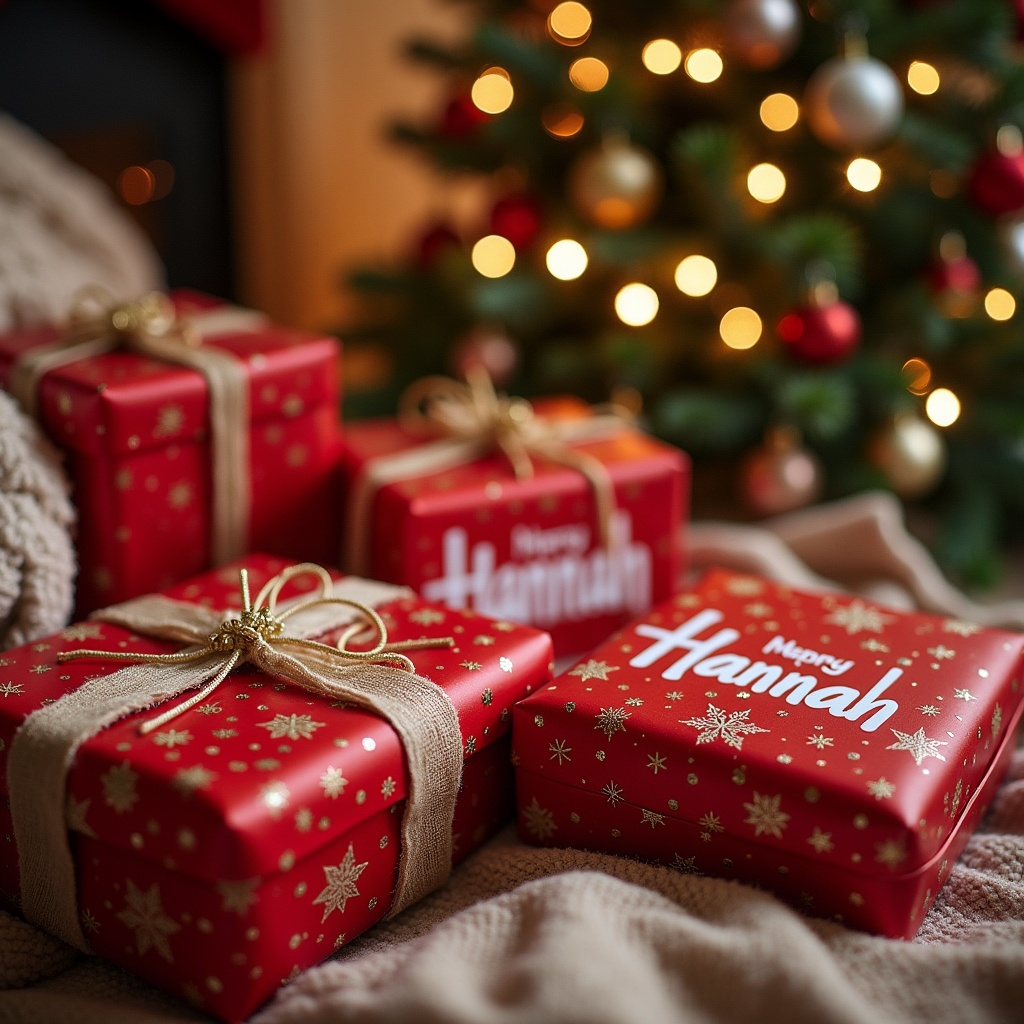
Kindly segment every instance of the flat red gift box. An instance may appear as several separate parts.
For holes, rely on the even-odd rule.
[[[114,352],[77,361],[46,373],[40,384],[38,416],[50,438],[64,450],[79,517],[76,541],[80,565],[77,586],[77,613],[164,588],[211,567],[210,534],[211,481],[207,382],[198,372],[129,352]],[[205,334],[202,343],[237,356],[249,380],[251,515],[247,549],[263,550],[299,560],[335,563],[338,435],[338,342],[263,322],[258,327]],[[61,334],[55,326],[0,333],[0,384],[6,386],[13,360],[28,350],[55,341]],[[202,314],[229,307],[199,293],[183,291],[171,296],[179,315]]]
[[[576,654],[594,646],[625,621],[675,592],[683,568],[682,526],[687,509],[689,464],[683,452],[626,426],[621,432],[597,441],[573,444],[571,449],[593,455],[603,463],[613,484],[616,504],[613,529],[619,548],[609,553],[600,545],[594,497],[590,485],[580,471],[537,458],[533,477],[517,480],[501,452],[450,469],[381,486],[374,501],[367,576],[408,586],[448,607],[470,607],[484,614],[532,625],[551,633],[558,656]],[[342,461],[348,488],[373,460],[411,450],[424,441],[389,419],[346,424]],[[550,399],[535,404],[537,412],[555,418],[581,418],[589,408],[575,399]]]
[[[514,738],[520,833],[531,843],[580,847],[651,858],[687,872],[733,878],[767,887],[809,912],[891,937],[912,937],[989,801],[1008,764],[1021,711],[1020,675],[1024,638],[948,618],[891,611],[848,596],[809,594],[749,576],[714,570],[695,587],[640,618],[514,710]]]
[[[152,711],[129,716],[87,742],[77,754],[68,782],[68,822],[73,834],[81,921],[93,951],[225,1019],[243,1019],[293,974],[318,962],[382,918],[388,908],[395,880],[407,777],[404,755],[392,726],[371,714],[340,706],[257,672],[244,670],[230,674],[211,698],[144,738],[136,728]],[[463,612],[454,612],[408,597],[378,607],[392,640],[451,635],[454,648],[407,651],[417,669],[443,687],[457,709],[467,759],[453,826],[456,860],[469,853],[513,815],[509,740],[511,704],[550,678],[551,642],[545,633]],[[114,671],[120,665],[87,660],[57,664],[57,653],[78,648],[163,652],[178,649],[171,643],[136,636],[108,623],[93,621],[71,626],[55,636],[4,654],[0,704],[0,792],[6,793],[6,766],[12,738],[26,714],[78,687],[87,676]],[[167,590],[167,596],[220,608],[238,604],[238,571],[233,566]],[[0,851],[0,901],[17,910],[18,873],[7,798],[0,805],[0,833],[9,837]],[[286,564],[262,555],[245,559],[254,590]]]

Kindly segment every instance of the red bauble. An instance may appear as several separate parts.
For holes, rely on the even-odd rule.
[[[861,326],[859,316],[851,306],[839,299],[823,305],[808,305],[798,306],[782,318],[777,327],[778,334],[793,355],[807,362],[817,364],[827,364],[840,361],[852,353],[860,340]]]
[[[471,138],[480,126],[490,120],[490,116],[478,108],[473,102],[469,93],[455,96],[448,104],[443,113],[438,128],[439,134],[450,141]]]
[[[451,367],[459,377],[466,377],[470,369],[480,367],[486,370],[496,386],[501,387],[510,379],[518,365],[519,353],[515,345],[500,328],[481,326],[473,330],[458,343],[451,356]]]
[[[413,257],[417,265],[425,269],[431,268],[446,251],[459,248],[462,242],[456,233],[447,224],[439,223],[427,229],[421,236],[416,244]]]
[[[954,259],[938,261],[928,270],[927,277],[929,285],[936,294],[943,294],[949,292],[970,293],[978,289],[982,281],[981,273],[976,263],[970,257],[965,256]]]
[[[542,220],[540,207],[532,197],[521,195],[509,195],[497,201],[490,214],[490,231],[508,239],[517,250],[529,247],[536,239],[540,231]]]
[[[1000,216],[1024,209],[1024,151],[1007,155],[994,150],[983,154],[972,170],[967,183],[967,191],[974,204],[983,211],[993,216]]]

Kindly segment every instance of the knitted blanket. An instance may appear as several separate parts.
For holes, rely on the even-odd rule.
[[[253,1019],[253,1024],[326,1024],[336,1022],[443,1024],[626,1024],[768,1022],[831,1024],[1019,1024],[1024,1017],[1024,755],[1020,749],[983,825],[971,839],[913,943],[876,938],[800,916],[763,891],[607,855],[527,847],[509,829],[468,859],[440,892],[353,942],[334,959],[299,976]],[[0,1024],[90,1024],[115,1020],[136,1024],[176,1024],[205,1018],[101,960],[86,958],[10,915],[0,913]],[[892,503],[882,499],[837,508],[833,521],[863,534],[883,536],[898,569],[917,547],[891,525]],[[821,525],[821,516],[811,516],[789,547],[778,575],[812,574],[822,567],[795,558],[802,537]],[[895,574],[902,593],[914,596],[923,584],[918,571]],[[697,532],[693,549],[715,557],[714,530]],[[1019,603],[988,611],[991,621],[1015,622]],[[770,550],[792,521],[787,521],[762,546]],[[729,536],[729,558],[735,565],[741,545]],[[890,524],[883,530],[865,530],[864,518]],[[918,596],[918,603],[935,604],[935,593]],[[875,564],[863,551],[859,567]]]

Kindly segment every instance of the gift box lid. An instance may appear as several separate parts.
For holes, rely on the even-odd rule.
[[[39,416],[52,437],[62,445],[88,454],[133,452],[204,439],[209,425],[207,384],[200,373],[123,350],[79,360],[46,373],[40,385]],[[336,404],[338,392],[338,341],[275,325],[260,314],[238,309],[195,291],[178,291],[170,295],[178,315],[195,317],[203,335],[203,343],[236,355],[250,382],[250,419],[254,423],[294,417],[325,403]],[[0,383],[6,383],[13,361],[23,352],[60,339],[60,329],[50,326],[0,333]]]
[[[893,611],[850,596],[806,593],[750,576],[713,569],[694,587],[625,627],[585,659],[519,705],[515,710],[514,755],[520,769],[645,808],[652,829],[667,814],[699,825],[709,840],[720,831],[840,865],[860,874],[915,872],[941,852],[1022,713],[1020,682],[1024,637],[949,618]]]
[[[82,745],[68,777],[68,827],[207,882],[238,881],[277,873],[375,813],[398,804],[407,794],[405,759],[396,733],[382,718],[311,695],[283,682],[244,667],[228,676],[212,697],[149,735],[139,736],[138,724],[154,714],[151,709],[123,719]],[[550,678],[551,642],[546,633],[468,613],[439,609],[411,595],[378,607],[393,640],[452,635],[454,648],[409,651],[417,671],[441,685],[457,709],[467,758],[509,731],[511,703]],[[93,660],[55,661],[58,652],[78,648],[161,653],[180,649],[174,644],[138,636],[106,622],[88,621],[1,657],[5,682],[0,685],[0,790],[6,792],[6,755],[18,726],[30,712],[78,687],[87,677],[108,673],[122,666]],[[168,597],[218,608],[238,607],[238,566],[246,565],[254,590],[289,563],[264,556],[252,557],[164,591]]]

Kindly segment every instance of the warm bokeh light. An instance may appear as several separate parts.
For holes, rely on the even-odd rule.
[[[584,92],[597,92],[607,84],[609,77],[609,67],[602,61],[593,57],[586,57],[575,61],[569,69],[569,78],[573,85]]]
[[[117,191],[121,198],[130,205],[143,205],[153,200],[156,192],[156,176],[149,168],[138,165],[132,165],[121,171],[117,183]]]
[[[555,278],[565,281],[574,280],[580,277],[586,269],[588,262],[588,256],[583,246],[577,241],[570,239],[563,239],[554,243],[549,249],[546,255],[546,265],[548,270]]]
[[[997,321],[1005,321],[1013,318],[1016,308],[1016,302],[1012,294],[1004,288],[996,287],[988,291],[984,299],[984,308],[990,318]]]
[[[866,193],[874,190],[880,185],[882,174],[881,168],[875,161],[868,158],[858,157],[851,161],[846,170],[846,176],[849,183],[856,190]]]
[[[721,319],[719,329],[720,335],[724,343],[730,348],[740,350],[748,349],[754,346],[761,337],[763,327],[761,319],[753,309],[743,306],[738,306],[727,311]]]
[[[910,88],[915,92],[921,95],[932,95],[937,91],[940,85],[940,76],[936,68],[927,62],[915,61],[910,64],[907,74],[907,81]]]
[[[510,272],[515,262],[515,249],[511,242],[502,236],[491,234],[483,237],[476,242],[472,249],[471,260],[474,267],[481,275],[490,278],[502,277]]]
[[[785,93],[773,93],[765,98],[760,105],[760,118],[763,124],[772,131],[781,132],[789,130],[797,123],[799,116],[799,107],[797,101],[791,96]]]
[[[682,52],[679,46],[669,39],[661,38],[647,43],[642,52],[642,61],[645,67],[654,74],[667,75],[677,70],[682,62]]]
[[[907,360],[903,365],[901,372],[906,383],[907,390],[918,395],[926,393],[932,377],[932,372],[930,366],[925,360],[916,357]]]
[[[584,5],[573,0],[557,4],[549,15],[547,24],[550,35],[557,41],[565,45],[579,45],[589,36],[592,23],[592,17],[589,11]]]
[[[961,409],[961,403],[953,392],[945,388],[938,388],[929,394],[925,406],[925,410],[928,417],[935,425],[942,427],[948,427],[958,419]]]
[[[700,297],[708,294],[714,287],[717,281],[717,269],[715,264],[710,258],[697,254],[685,257],[678,265],[675,271],[674,280],[678,289],[685,294],[692,297]]]
[[[721,75],[723,71],[723,61],[718,52],[709,48],[700,48],[692,51],[686,56],[685,65],[686,74],[695,81],[706,84],[716,81]]]
[[[475,106],[482,111],[491,115],[502,113],[510,107],[514,94],[513,86],[507,72],[503,69],[495,67],[487,70],[476,79],[471,90],[471,98]]]
[[[765,204],[774,203],[782,197],[786,189],[786,180],[782,171],[776,166],[770,163],[761,163],[752,168],[747,176],[747,187],[750,194],[755,200]]]
[[[958,180],[956,175],[946,170],[938,169],[929,172],[929,183],[932,193],[939,198],[952,198],[958,192]]]
[[[659,311],[659,300],[655,291],[647,285],[634,282],[623,287],[617,294],[614,301],[615,311],[622,322],[630,326],[643,326],[651,322]]]
[[[567,103],[556,103],[546,108],[542,114],[542,124],[547,133],[556,138],[570,138],[579,133],[584,124],[584,119],[579,110]]]

